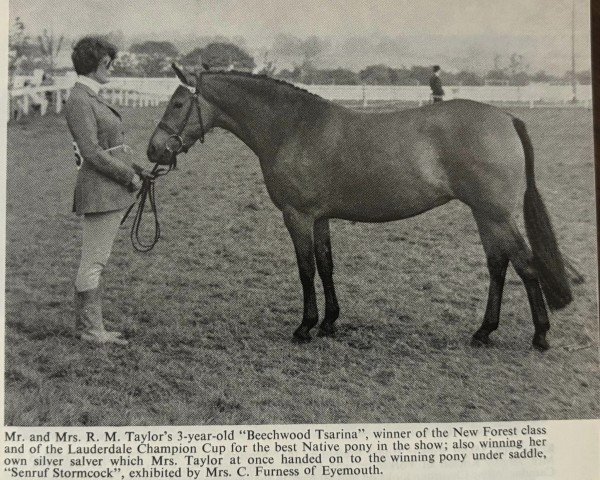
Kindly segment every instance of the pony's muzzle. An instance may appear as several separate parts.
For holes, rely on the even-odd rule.
[[[158,163],[159,158],[158,151],[155,145],[151,142],[150,142],[148,146],[146,154],[149,161],[154,163]]]
[[[166,135],[161,132],[159,132],[150,139],[146,152],[148,160],[153,163],[161,165],[170,165],[173,153],[167,150],[166,145]]]
[[[174,134],[170,135],[165,143],[165,149],[170,153],[175,154],[180,153],[183,149],[184,144],[183,140],[180,135]]]

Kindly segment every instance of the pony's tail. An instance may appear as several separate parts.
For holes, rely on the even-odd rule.
[[[564,308],[572,301],[572,295],[565,269],[564,263],[552,226],[549,216],[541,196],[536,187],[534,172],[534,160],[533,147],[525,126],[524,122],[517,118],[513,118],[513,124],[522,143],[525,155],[526,189],[524,196],[524,218],[527,235],[532,249],[534,266],[549,308],[553,310]]]

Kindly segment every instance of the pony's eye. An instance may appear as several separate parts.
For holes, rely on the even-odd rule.
[[[173,107],[176,108],[180,108],[184,105],[182,104],[184,103],[178,101],[174,102]]]

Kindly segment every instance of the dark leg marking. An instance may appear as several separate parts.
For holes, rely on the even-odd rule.
[[[490,271],[490,286],[487,306],[482,325],[473,337],[473,344],[479,345],[489,343],[489,334],[498,327],[500,309],[507,259],[511,262],[524,284],[529,300],[535,331],[532,344],[541,351],[550,348],[546,339],[546,333],[550,327],[545,302],[533,263],[532,252],[514,223],[511,219],[495,220],[487,219],[485,215],[474,211],[484,249],[488,258],[488,267]]]
[[[508,263],[508,258],[496,259],[488,258],[488,268],[490,276],[490,281],[487,304],[482,325],[472,337],[472,345],[477,346],[490,344],[489,334],[498,328],[503,290]]]
[[[546,332],[550,329],[550,325],[546,307],[542,291],[536,274],[533,267],[519,268],[515,267],[525,286],[531,310],[535,330],[532,342],[534,347],[541,351],[549,350],[549,344],[546,338]]]
[[[323,284],[325,299],[325,316],[319,327],[318,336],[332,336],[335,332],[335,321],[339,316],[339,305],[337,300],[333,278],[333,263],[330,236],[329,220],[325,218],[319,219],[314,223],[314,239],[315,255],[318,272]]]
[[[284,220],[293,242],[297,259],[300,279],[302,285],[304,301],[303,314],[302,322],[294,333],[295,339],[302,342],[310,341],[311,337],[309,331],[318,323],[318,311],[317,307],[314,283],[315,269],[315,262],[313,240],[313,228],[314,220],[308,216],[299,212],[292,208],[285,208],[283,212]]]

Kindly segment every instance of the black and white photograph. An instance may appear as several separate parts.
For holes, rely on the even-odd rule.
[[[5,174],[4,425],[17,427],[190,426],[484,422],[597,419],[599,394],[598,293],[590,12],[588,0],[438,0],[381,2],[290,0],[66,1],[8,0],[8,76]]]

